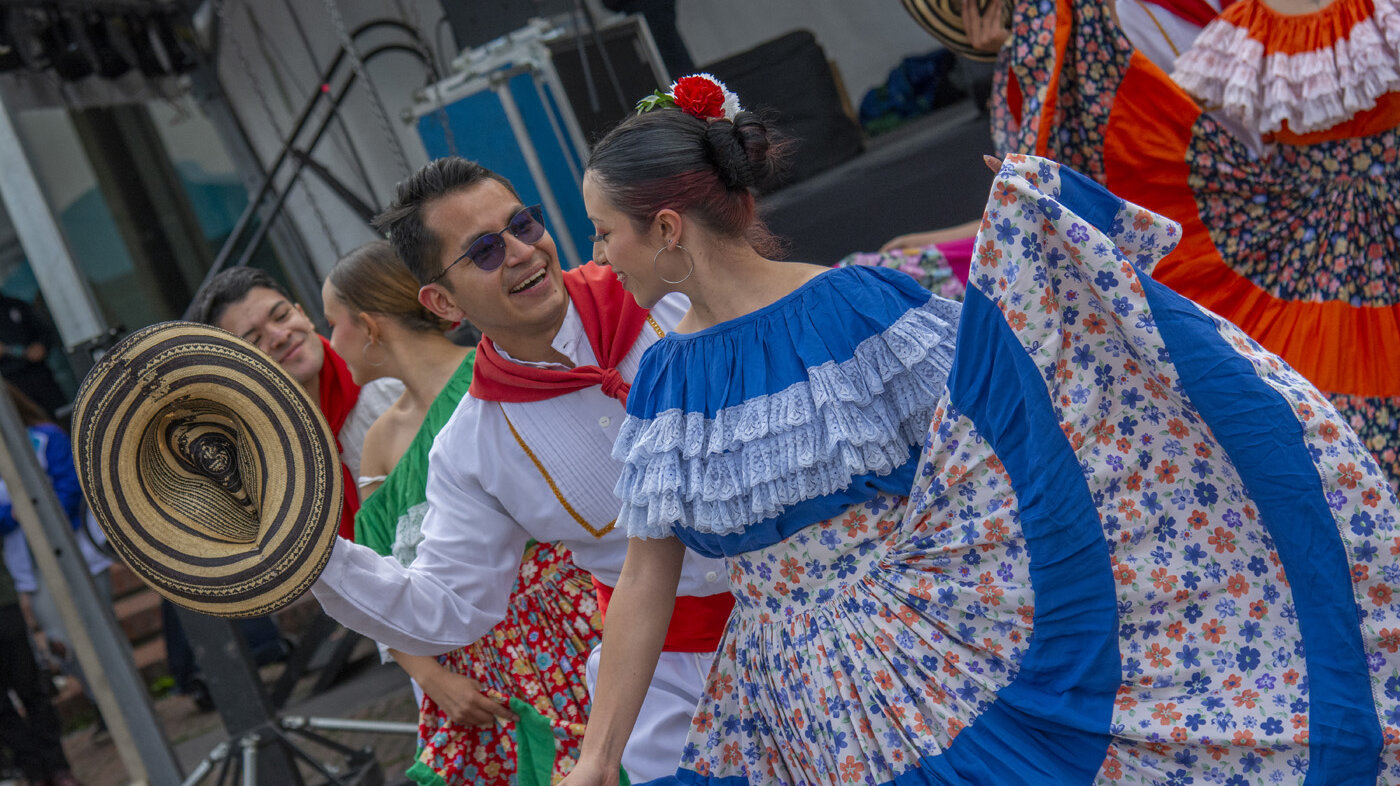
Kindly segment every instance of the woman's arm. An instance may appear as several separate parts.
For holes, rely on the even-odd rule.
[[[441,665],[433,656],[416,656],[389,649],[391,656],[420,686],[447,715],[452,722],[464,725],[479,727],[492,727],[497,718],[506,721],[513,721],[517,718],[508,708],[484,694],[480,682],[470,677],[454,672]]]
[[[888,252],[908,248],[921,248],[962,239],[976,235],[981,223],[981,218],[964,223],[936,230],[912,233],[901,235],[887,242],[880,248],[880,252]]]
[[[592,708],[578,763],[564,782],[565,786],[608,786],[617,783],[622,754],[655,670],[673,610],[685,549],[678,539],[630,539],[624,566],[608,607],[598,681],[593,696]]]
[[[393,447],[390,443],[393,430],[389,412],[385,412],[368,429],[363,443],[360,470],[360,477],[376,477],[387,476],[402,457],[402,453],[393,455]],[[382,481],[358,485],[358,494],[361,501],[366,500],[381,485]]]

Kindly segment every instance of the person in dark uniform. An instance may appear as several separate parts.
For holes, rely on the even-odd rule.
[[[19,299],[0,293],[0,374],[46,410],[51,417],[68,402],[46,361],[49,348],[50,331],[31,305]]]
[[[36,664],[29,636],[30,625],[11,577],[2,560],[0,560],[0,699],[0,744],[9,749],[15,763],[33,786],[80,786],[62,749],[60,720],[49,695],[47,680]],[[22,716],[7,695],[14,691],[25,711]]]

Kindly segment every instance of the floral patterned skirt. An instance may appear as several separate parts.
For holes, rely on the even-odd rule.
[[[728,559],[737,602],[683,754],[680,781],[691,785],[1012,783],[1145,784],[1400,783],[1400,502],[1364,444],[1317,388],[1226,320],[1198,308],[1147,275],[1146,268],[1171,249],[1180,229],[1047,160],[1008,155],[994,187],[959,324],[958,355],[929,429],[908,499],[882,497],[801,530],[779,543]]]
[[[588,715],[589,699],[584,677],[587,660],[593,647],[600,641],[601,622],[591,577],[573,563],[571,553],[559,544],[535,543],[526,550],[505,619],[480,640],[467,647],[439,656],[440,663],[455,672],[473,677],[496,698],[517,698],[532,705],[557,730],[557,753],[552,781],[556,783],[573,768]],[[418,761],[436,773],[447,786],[515,783],[516,751],[513,724],[499,721],[493,728],[479,728],[454,724],[427,694],[420,709]]]
[[[954,559],[962,532],[904,530],[905,498],[882,495],[837,517],[813,525],[778,544],[729,559],[731,585],[737,602],[680,764],[700,777],[696,782],[737,777],[750,784],[884,784],[913,767],[923,758],[935,754],[1008,683],[1030,635],[1031,594],[1024,550],[1005,543],[980,553],[970,562]],[[949,616],[949,607],[978,609],[981,614]]]
[[[881,497],[773,545],[728,560],[736,605],[682,755],[680,782],[710,786],[847,784],[1016,783],[988,750],[1065,737],[1064,751],[1089,784],[1235,783],[1300,783],[1309,766],[1310,693],[1302,633],[1274,548],[1251,505],[1231,496],[1207,515],[1188,493],[1184,512],[1151,529],[1130,506],[1107,532],[1118,612],[1075,601],[1053,608],[1033,588],[1030,553],[1015,504],[1001,501],[1008,477],[968,422],[952,411],[943,414],[956,425],[934,438],[935,448],[960,443],[970,450],[951,452],[968,462],[930,460],[912,499]],[[1060,641],[1067,624],[1099,643],[1052,671],[1026,666],[1040,612],[1051,615]],[[996,743],[968,740],[960,760],[949,755],[960,733],[997,715]],[[1092,728],[1075,706],[1084,681],[1101,687]],[[1062,569],[1097,576],[1097,567],[1071,555],[1056,557]],[[1384,587],[1366,597],[1373,613],[1392,598]],[[1386,694],[1400,696],[1399,676],[1387,683]],[[1400,638],[1387,630],[1380,645]]]

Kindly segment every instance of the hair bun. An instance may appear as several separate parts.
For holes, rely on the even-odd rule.
[[[769,186],[780,176],[780,145],[774,134],[756,114],[749,112],[739,112],[733,120],[715,120],[707,123],[705,138],[711,157],[722,182],[731,190]]]
[[[705,139],[709,155],[721,180],[727,188],[734,190],[747,188],[753,185],[753,168],[744,145],[737,132],[737,126],[726,120],[715,120],[706,123]]]

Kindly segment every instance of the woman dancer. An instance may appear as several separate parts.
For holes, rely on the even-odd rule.
[[[611,263],[642,304],[677,289],[691,297],[693,311],[642,360],[615,453],[626,463],[618,488],[632,544],[612,605],[593,717],[570,786],[610,782],[669,610],[667,598],[683,547],[726,556],[737,602],[677,774],[685,784],[1373,782],[1394,760],[1400,704],[1400,662],[1392,656],[1400,627],[1400,560],[1376,545],[1395,542],[1399,505],[1365,448],[1316,388],[1241,333],[1145,275],[1181,236],[1178,227],[1048,160],[1015,156],[1000,169],[984,221],[962,312],[872,268],[823,272],[772,263],[752,247],[758,232],[744,188],[769,164],[767,131],[749,115],[710,120],[716,100],[682,80],[667,99],[678,104],[628,119],[596,147],[585,178],[585,199],[600,236],[594,258]]]
[[[635,379],[614,455],[625,462],[618,489],[624,504],[618,520],[634,539],[610,609],[594,717],[573,783],[605,782],[614,775],[646,675],[659,649],[684,548],[728,558],[737,604],[710,683],[714,697],[736,687],[736,659],[756,662],[780,651],[788,620],[802,618],[807,605],[830,603],[837,583],[809,582],[801,576],[845,577],[881,535],[896,530],[917,462],[918,449],[951,362],[959,305],[931,295],[903,273],[883,267],[828,268],[773,260],[771,238],[757,219],[750,190],[776,171],[783,146],[757,116],[737,110],[737,101],[706,77],[689,77],[653,103],[673,103],[628,119],[595,148],[584,182],[584,199],[597,230],[594,259],[612,266],[643,307],[674,290],[688,295],[692,307],[674,332],[648,350]],[[736,749],[700,750],[714,717],[697,717],[683,766],[693,770],[695,758],[737,756]],[[779,723],[764,707],[763,723]]]
[[[419,757],[408,775],[421,784],[512,783],[516,775],[515,716],[501,702],[516,697],[533,706],[564,737],[555,765],[556,779],[572,766],[588,706],[583,667],[597,636],[595,622],[579,611],[594,591],[589,576],[574,566],[567,548],[534,543],[525,552],[507,618],[478,643],[436,658],[390,652],[422,689]],[[346,361],[358,385],[385,376],[403,380],[405,394],[372,425],[365,439],[360,486],[364,502],[356,518],[356,540],[409,565],[420,543],[428,459],[433,439],[469,388],[474,351],[453,344],[442,334],[449,326],[419,304],[417,282],[385,241],[373,241],[340,260],[323,286],[324,311],[333,328],[331,343]]]
[[[1205,27],[1182,52],[1172,76],[1139,56],[1101,0],[1028,0],[1015,3],[1009,39],[1001,52],[991,104],[993,138],[999,152],[1031,153],[1065,163],[1095,178],[1112,192],[1181,224],[1182,243],[1155,271],[1155,278],[1234,323],[1317,385],[1354,428],[1400,491],[1400,364],[1385,361],[1400,356],[1400,214],[1395,185],[1400,182],[1400,5],[1394,0],[1234,0],[1211,22],[1208,7],[1198,17]],[[1172,2],[1147,5],[1191,6],[1199,3]],[[1357,352],[1365,362],[1348,362]]]

